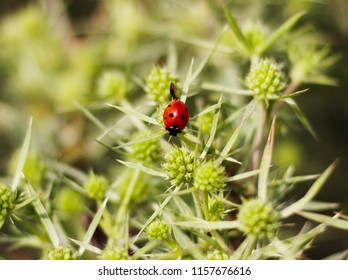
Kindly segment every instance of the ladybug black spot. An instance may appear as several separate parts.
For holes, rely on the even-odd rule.
[[[173,118],[174,116],[173,112],[172,114],[171,112],[169,115],[170,118]]]
[[[181,115],[180,118],[182,120],[186,119],[185,118],[185,116]]]

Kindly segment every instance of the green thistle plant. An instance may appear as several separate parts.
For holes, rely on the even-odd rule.
[[[336,162],[321,174],[300,175],[307,169],[299,157],[289,156],[289,143],[280,139],[294,139],[292,150],[302,151],[292,132],[297,120],[316,138],[315,132],[297,104],[296,96],[311,90],[302,88],[307,84],[335,85],[336,80],[328,76],[337,58],[327,45],[327,36],[305,26],[305,22],[314,19],[301,11],[286,19],[280,18],[299,6],[288,1],[282,5],[271,5],[265,1],[257,5],[240,5],[239,0],[222,7],[210,1],[198,1],[188,9],[186,1],[162,1],[160,6],[156,1],[103,1],[97,1],[97,10],[105,11],[102,17],[92,17],[94,22],[86,22],[93,32],[73,28],[50,19],[51,15],[61,15],[65,23],[76,22],[72,15],[66,13],[65,0],[49,7],[50,15],[39,5],[5,17],[0,23],[0,70],[2,83],[0,109],[3,113],[0,122],[4,159],[0,167],[9,171],[4,177],[11,186],[0,184],[0,248],[27,248],[28,258],[38,256],[31,248],[39,249],[43,258],[64,260],[77,259],[126,260],[180,259],[185,260],[295,259],[311,257],[310,247],[315,239],[331,227],[348,232],[348,222],[339,204],[317,201],[316,197],[335,168]],[[163,123],[163,113],[170,100],[170,83],[178,81],[181,87],[180,100],[186,104],[192,116],[187,129],[176,137],[168,135]],[[16,162],[12,147],[21,137],[23,126],[21,121],[29,115],[33,116]],[[282,226],[282,221],[295,215],[311,223],[294,223],[292,228]],[[296,184],[312,181],[306,193],[297,193]],[[347,253],[342,251],[326,258],[347,259]],[[271,9],[274,16],[269,27],[263,20]],[[1,249],[0,260],[16,255]],[[96,170],[105,176],[88,173],[85,169]],[[32,151],[39,147],[44,160]],[[70,33],[83,31],[83,38]],[[300,18],[301,25],[300,33],[295,30]],[[317,0],[305,5],[311,8]],[[321,249],[319,237],[315,246]],[[241,88],[240,81],[244,81],[245,90]],[[249,65],[251,69],[242,77]],[[72,246],[64,246],[68,240]],[[48,241],[52,248],[48,253]]]
[[[10,190],[12,189],[8,188],[6,184],[2,182],[0,182],[0,224],[1,226],[4,222],[7,216],[10,215],[11,212],[14,208],[15,204],[15,194]]]
[[[99,259],[104,260],[131,260],[131,258],[128,253],[128,252],[125,248],[108,246],[100,253]]]
[[[194,187],[200,190],[204,191],[213,192],[225,188],[226,182],[225,167],[221,166],[216,162],[212,161],[206,161],[206,162],[198,164],[195,171],[194,182]]]
[[[47,258],[49,260],[76,260],[79,258],[79,254],[72,247],[68,245],[69,246],[58,245],[58,246],[53,248],[48,251]]]
[[[216,220],[223,219],[224,215],[225,208],[225,204],[214,197],[209,197],[208,202],[208,209],[210,217],[210,220]]]
[[[160,220],[155,220],[157,221],[153,221],[147,228],[146,231],[147,235],[150,240],[167,240],[168,238],[168,233],[169,229],[168,225],[164,222]]]
[[[228,260],[230,259],[228,254],[225,252],[217,250],[209,250],[207,253],[207,259],[210,260]]]
[[[174,146],[171,151],[164,156],[164,162],[162,166],[167,176],[168,181],[170,181],[172,185],[177,186],[190,183],[192,182],[194,174],[194,162],[195,158],[193,153],[191,152],[185,147],[178,148],[177,146]]]
[[[61,213],[65,219],[70,219],[72,215],[76,217],[79,214],[83,212],[84,206],[84,201],[81,195],[72,189],[70,188],[64,188],[58,192],[56,199],[56,207]]]
[[[285,76],[281,69],[280,65],[276,63],[273,59],[265,58],[253,64],[252,64],[249,72],[246,78],[246,84],[251,91],[257,96],[263,99],[267,100],[267,98],[271,97],[280,92],[285,88],[286,84]]]
[[[253,199],[248,201],[244,202],[240,208],[237,218],[240,223],[240,230],[246,234],[260,239],[266,238],[271,239],[273,238],[277,230],[280,226],[279,218],[279,214],[275,210],[271,204],[263,202],[257,199]]]
[[[153,138],[137,144],[132,145],[131,147],[132,151],[131,153],[131,157],[138,161],[145,163],[154,163],[158,162],[160,153],[160,146],[158,138]],[[133,139],[138,139],[144,137],[149,136],[152,134],[149,132],[139,132],[134,135]]]
[[[146,79],[146,92],[154,97],[155,101],[159,103],[165,103],[170,97],[169,88],[170,82],[176,82],[176,80],[172,74],[167,70],[158,66],[154,66]]]
[[[84,183],[84,189],[86,190],[89,197],[98,200],[103,200],[105,197],[109,186],[109,182],[108,181],[105,177],[91,173],[88,177],[86,181]]]

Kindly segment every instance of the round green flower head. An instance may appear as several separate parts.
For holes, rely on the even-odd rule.
[[[49,251],[47,256],[48,260],[77,260],[79,257],[79,255],[77,251],[75,250],[70,246],[66,246],[58,245],[58,246],[50,250]]]
[[[274,209],[271,204],[267,204],[257,199],[253,199],[243,203],[241,207],[237,216],[238,220],[240,223],[240,230],[246,234],[251,235],[257,238],[266,238],[270,239],[274,236],[275,232],[280,226],[280,222],[278,221],[279,215]]]
[[[208,113],[203,115],[198,119],[199,122],[199,126],[202,132],[208,134],[210,133],[212,125],[214,114],[212,113]]]
[[[2,182],[0,182],[0,224],[2,224],[5,220],[7,216],[8,216],[10,212],[14,207],[15,203],[14,204],[15,196],[14,192],[12,192],[10,188],[8,188],[6,184]]]
[[[225,168],[217,163],[212,161],[208,161],[197,165],[196,171],[195,172],[194,183],[194,187],[203,191],[213,191],[221,189],[225,187],[226,183],[226,181]]]
[[[26,178],[33,186],[38,188],[41,187],[44,176],[45,168],[41,158],[37,153],[33,152],[29,152],[27,155],[25,163],[23,170],[23,174],[24,174]],[[9,170],[11,174],[15,174],[19,160],[20,156],[21,150],[16,150],[12,155],[9,167]]]
[[[170,72],[164,68],[162,68],[158,66],[154,66],[146,79],[146,89],[147,93],[148,93],[154,97],[155,101],[159,103],[163,103],[167,101],[170,97],[169,87],[171,81],[175,82],[176,80]]]
[[[261,96],[266,99],[268,95],[273,95],[283,90],[286,84],[285,76],[281,69],[280,65],[279,65],[271,59],[265,58],[252,65],[248,74],[246,78],[246,84],[249,89],[253,91],[255,95]]]
[[[179,186],[182,184],[190,183],[193,179],[194,167],[194,154],[185,147],[177,148],[179,147],[174,147],[169,153],[165,154],[164,159],[165,161],[162,166],[167,175],[167,179],[171,182],[171,184],[175,186]]]
[[[158,220],[157,220],[153,222],[147,227],[146,232],[149,239],[154,240],[164,240],[168,239],[168,231],[169,229],[166,223],[162,221]]]
[[[98,200],[102,200],[105,198],[107,190],[109,185],[108,181],[105,177],[93,174],[92,172],[88,177],[84,184],[84,187],[89,197]]]
[[[158,162],[159,158],[160,150],[160,146],[158,138],[153,138],[137,144],[131,146],[132,150],[131,154],[133,158],[137,160],[145,163]],[[145,133],[141,132],[139,133],[135,134],[134,139],[142,138],[141,137],[149,136],[151,135],[150,131]]]
[[[125,76],[122,72],[118,71],[105,71],[101,76],[98,81],[97,87],[97,91],[98,95],[102,98],[111,98],[115,100],[119,100],[123,98],[125,95],[127,91],[127,81]]]
[[[216,250],[211,250],[207,252],[207,259],[210,260],[229,260],[229,255],[226,253],[222,251]]]
[[[214,197],[209,197],[208,202],[208,210],[210,215],[210,219],[213,220],[218,220],[220,219],[224,216],[225,206],[223,202],[218,200]]]
[[[77,192],[70,188],[62,188],[58,194],[57,193],[56,202],[56,207],[65,218],[69,219],[73,216],[75,216],[79,214],[83,211],[84,207],[84,202],[82,196]]]
[[[99,255],[99,259],[104,260],[130,260],[131,258],[128,253],[128,251],[124,248],[118,247],[114,247],[108,246],[102,251],[100,257]]]

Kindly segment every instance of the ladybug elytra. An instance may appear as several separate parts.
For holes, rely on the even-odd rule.
[[[178,100],[178,97],[176,96],[176,92],[174,83],[170,83],[170,91],[171,95],[177,100],[172,101],[166,108],[163,115],[163,121],[166,129],[169,133],[172,136],[176,136],[177,134],[182,132],[186,126],[189,120],[189,116],[187,106],[182,101]]]

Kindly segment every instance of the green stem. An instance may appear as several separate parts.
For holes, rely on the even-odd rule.
[[[259,168],[261,151],[261,145],[264,137],[264,132],[266,121],[266,110],[264,104],[260,101],[258,105],[259,109],[259,118],[257,126],[256,134],[254,140],[252,148],[253,149],[252,162],[252,169],[255,170]]]
[[[134,189],[140,173],[140,170],[138,169],[134,169],[133,174],[132,180],[122,201],[122,204],[121,204],[117,215],[115,225],[118,231],[119,230],[122,225],[123,224],[127,208],[128,208]]]

